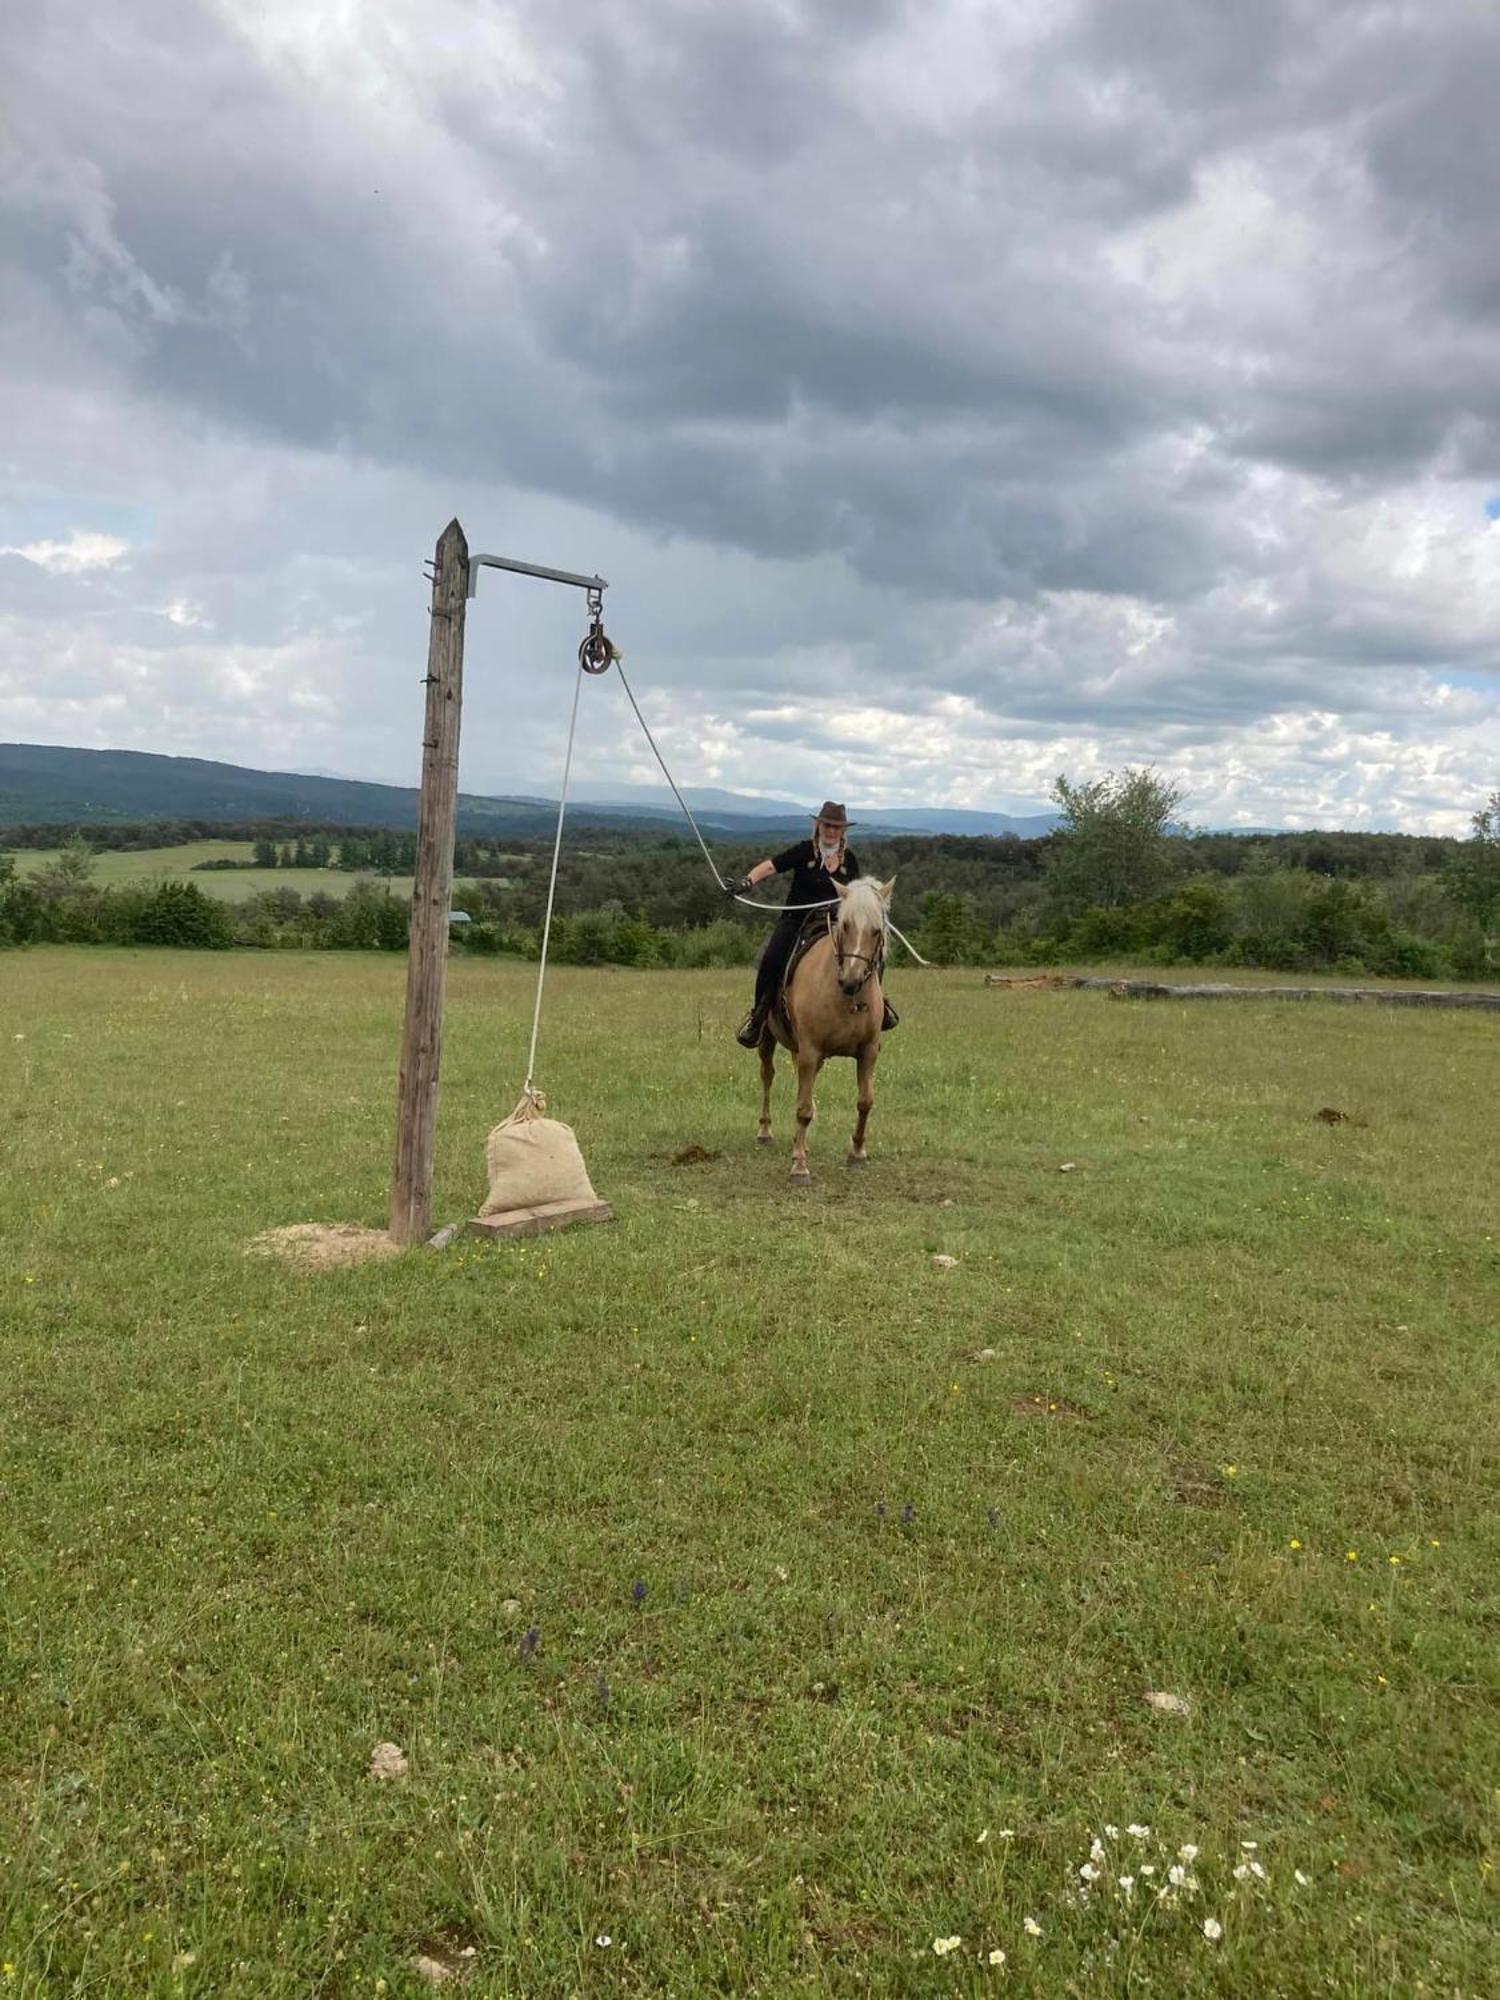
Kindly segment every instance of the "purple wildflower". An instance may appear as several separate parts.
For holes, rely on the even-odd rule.
[[[648,1588],[643,1580],[637,1579],[632,1586],[631,1593],[632,1601],[638,1608],[644,1604],[648,1593]]]
[[[540,1645],[540,1630],[533,1625],[527,1629],[519,1643],[519,1653],[521,1658],[528,1659],[535,1657]]]
[[[902,1523],[910,1526],[916,1519],[916,1510],[913,1503],[909,1502],[903,1506],[901,1517]]]

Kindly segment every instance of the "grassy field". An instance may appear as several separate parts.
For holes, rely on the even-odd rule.
[[[103,888],[170,880],[191,880],[208,895],[236,902],[254,893],[270,889],[293,889],[304,895],[319,892],[341,898],[358,877],[335,870],[283,868],[193,872],[204,862],[220,859],[250,860],[254,851],[252,842],[212,840],[154,849],[102,852],[95,857],[92,879]],[[19,850],[13,856],[19,874],[35,873],[57,860],[61,850]],[[387,880],[392,893],[409,899],[412,884],[410,877],[392,877]]]
[[[461,1968],[470,1995],[1494,1995],[1500,1988],[1492,1889],[1497,1795],[1496,1429],[1500,1272],[1494,1157],[1500,1022],[1486,1016],[985,991],[973,972],[903,978],[863,1178],[843,1169],[852,1077],[825,1076],[809,1193],[787,1188],[787,1083],[774,1154],[754,1148],[754,1062],[729,1041],[745,982],[727,974],[554,973],[540,1073],[620,1218],[613,1227],[312,1275],[243,1254],[254,1233],[290,1221],[382,1222],[403,966],[384,957],[35,951],[0,956],[0,1303],[5,1371],[0,1991],[36,1995],[400,1996],[426,1992],[417,1957]],[[440,1134],[440,1220],[473,1212],[486,1128],[515,1099],[530,1005],[524,968],[454,962]],[[405,1752],[406,1777],[366,1775],[381,1742]]]

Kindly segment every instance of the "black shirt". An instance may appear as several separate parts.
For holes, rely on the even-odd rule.
[[[845,848],[842,863],[836,871],[823,868],[816,843],[811,839],[806,839],[773,858],[773,866],[778,874],[791,873],[792,878],[786,900],[788,907],[799,904],[826,903],[834,899],[833,881],[847,884],[860,877],[860,868],[857,858],[851,849]]]

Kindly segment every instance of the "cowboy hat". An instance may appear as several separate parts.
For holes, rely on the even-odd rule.
[[[826,800],[821,808],[813,816],[816,820],[842,828],[846,828],[853,823],[848,818],[845,807],[841,804]]]

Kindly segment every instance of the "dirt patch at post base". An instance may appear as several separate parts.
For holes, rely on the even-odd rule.
[[[260,1233],[246,1247],[246,1255],[273,1257],[304,1269],[328,1269],[352,1266],[398,1255],[402,1249],[386,1232],[353,1225],[309,1223],[285,1226]]]

